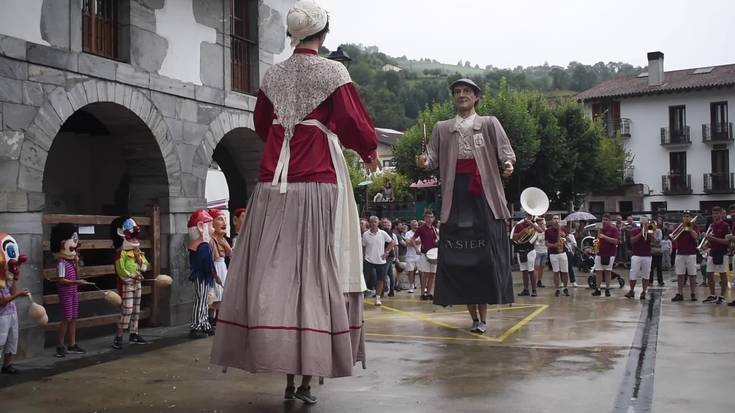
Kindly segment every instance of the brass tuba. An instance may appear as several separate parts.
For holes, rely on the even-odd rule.
[[[534,218],[545,214],[549,207],[549,200],[546,194],[541,189],[534,187],[528,187],[521,193],[520,200],[521,206],[523,210]],[[516,241],[517,244],[533,243],[537,239],[538,235],[534,226],[530,226],[524,230],[520,237]]]

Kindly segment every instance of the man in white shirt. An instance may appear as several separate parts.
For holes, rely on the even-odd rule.
[[[362,240],[366,274],[369,280],[375,280],[376,292],[375,303],[376,307],[382,305],[381,298],[384,289],[384,285],[387,267],[387,263],[386,259],[390,251],[394,248],[395,244],[391,236],[379,228],[380,220],[376,215],[369,218],[369,230],[364,232],[362,236]]]

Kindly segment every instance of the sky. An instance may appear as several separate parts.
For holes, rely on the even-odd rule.
[[[565,0],[548,1],[516,0],[316,0],[330,13],[330,31],[325,46],[332,50],[344,42],[378,47],[382,52],[395,57],[406,56],[413,59],[432,58],[444,63],[456,64],[460,60],[483,66],[490,65],[502,68],[548,64],[566,66],[571,60],[590,65],[600,61],[621,61],[640,66],[647,65],[646,53],[652,51],[663,51],[665,71],[735,63],[735,1],[725,0],[636,0],[599,1]]]

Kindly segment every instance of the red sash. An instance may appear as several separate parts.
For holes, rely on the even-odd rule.
[[[482,190],[481,177],[475,159],[458,159],[456,166],[456,174],[466,174],[471,175],[471,178],[469,186],[469,192],[474,195],[478,196],[482,194]]]

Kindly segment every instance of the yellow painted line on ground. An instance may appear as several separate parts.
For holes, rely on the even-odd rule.
[[[500,342],[504,341],[521,328],[527,324],[542,312],[550,306],[545,304],[527,316],[507,330],[503,334],[497,338]]]
[[[382,304],[381,308],[421,321],[422,321],[442,327],[451,329],[459,331],[466,334],[486,340],[490,340],[489,337],[482,336],[475,333],[470,332],[458,327],[445,323],[433,320],[425,315],[401,310],[388,306]]]
[[[371,333],[366,333],[366,336],[385,337],[389,337],[403,339],[415,339],[438,340],[463,341],[481,341],[485,342],[489,341],[494,342],[500,342],[500,340],[494,337],[483,336],[479,336],[473,333],[469,333],[478,336],[472,338],[470,337],[459,337],[437,336],[417,336],[409,335],[393,334]]]

